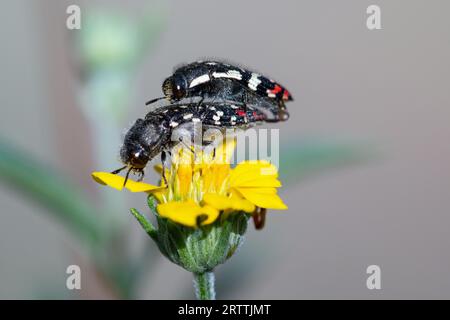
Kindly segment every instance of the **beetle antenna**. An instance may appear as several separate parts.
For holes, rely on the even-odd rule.
[[[145,103],[145,105],[149,105],[153,103],[162,99],[166,98],[165,96],[163,97],[161,97],[150,100]]]
[[[111,172],[111,174],[118,174],[119,173],[126,168],[127,168],[127,166],[123,166],[125,167],[122,167],[118,169]]]

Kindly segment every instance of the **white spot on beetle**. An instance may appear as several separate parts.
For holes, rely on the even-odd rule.
[[[212,119],[216,121],[220,120],[220,116],[216,115],[215,115],[211,118],[214,118]]]
[[[242,76],[241,72],[240,72],[236,70],[231,70],[227,72],[230,77],[238,80],[242,80]]]
[[[217,111],[216,114],[220,117],[221,115],[222,117],[224,113],[222,112],[224,111]]]
[[[170,121],[170,126],[172,127],[176,127],[180,124],[174,121],[172,121],[171,123]]]
[[[192,80],[189,86],[189,88],[191,88],[203,83],[207,82],[211,79],[210,78],[208,74],[204,74],[204,75],[198,77]]]
[[[250,79],[249,78],[248,86],[251,90],[256,91],[258,86],[261,82],[261,80],[259,78],[260,75],[255,73],[252,73],[252,75]]]
[[[226,78],[228,77],[227,73],[223,73],[215,72],[211,75],[215,78]]]
[[[184,115],[183,118],[187,120],[188,119],[192,118],[193,116],[193,114],[186,114],[188,115]]]
[[[236,70],[230,70],[225,73],[215,72],[211,75],[215,78],[226,78],[233,79],[242,80],[242,73]]]

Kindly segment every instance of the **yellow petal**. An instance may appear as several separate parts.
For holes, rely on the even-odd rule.
[[[255,205],[262,208],[273,209],[284,210],[289,208],[283,203],[281,198],[275,193],[269,193],[265,188],[263,192],[259,192],[261,188],[235,188],[244,198],[248,200]]]
[[[213,164],[202,169],[203,191],[207,193],[210,192],[220,192],[230,172],[230,168],[228,164]]]
[[[202,208],[202,212],[207,215],[207,219],[202,222],[201,225],[207,225],[212,223],[217,220],[217,219],[219,216],[219,211],[216,209],[210,206],[203,206]]]
[[[230,187],[255,187],[253,188],[262,187],[260,188],[266,187],[277,188],[282,186],[281,182],[277,179],[272,177],[264,177],[252,176],[246,177],[242,176],[242,177],[238,179],[234,179],[234,181],[230,181]]]
[[[177,179],[176,182],[176,192],[180,194],[179,195],[183,197],[187,194],[189,190],[191,185],[193,172],[192,171],[192,165],[180,164],[179,163],[178,168],[176,174]]]
[[[156,186],[141,182],[138,182],[128,179],[125,188],[132,192],[145,192],[150,193],[165,189],[167,187],[164,185],[160,186]]]
[[[241,169],[245,171],[249,168],[257,168],[264,169],[260,171],[265,175],[277,174],[277,170],[276,166],[270,163],[269,161],[265,160],[248,160],[240,163],[236,166],[235,170],[239,170]]]
[[[207,204],[219,210],[228,210],[226,209],[248,212],[252,212],[255,210],[255,206],[249,201],[245,199],[241,198],[237,196],[229,197],[213,193],[208,193],[203,196],[203,201]]]
[[[281,187],[281,182],[277,178],[277,168],[273,165],[266,161],[247,161],[239,164],[231,171],[229,182],[231,187]]]
[[[93,172],[91,175],[94,180],[98,183],[100,184],[109,186],[118,190],[122,190],[123,188],[123,183],[124,181],[122,177],[118,175],[104,172]]]
[[[124,186],[123,186],[125,178],[119,175],[106,172],[93,172],[92,175],[93,179],[100,184],[108,186],[118,190],[122,190]],[[166,188],[163,186],[156,186],[141,182],[137,182],[130,179],[128,179],[125,188],[132,192],[152,192]]]
[[[157,210],[160,216],[171,220],[175,222],[186,226],[193,227],[197,227],[198,221],[201,216],[205,216],[207,218],[199,224],[206,225],[214,222],[218,218],[219,214],[218,210],[210,206],[200,206],[193,201],[189,200],[184,202],[170,202],[158,205]]]
[[[252,190],[257,193],[264,194],[269,194],[267,195],[273,194],[277,194],[277,189],[276,189],[272,187],[267,187],[261,188],[257,187],[259,188],[235,188],[238,189],[247,189]]]
[[[246,161],[240,163],[233,169],[234,173],[237,177],[243,174],[243,175],[247,176],[251,174],[252,175],[262,176],[267,177],[278,177],[278,168],[266,161]]]

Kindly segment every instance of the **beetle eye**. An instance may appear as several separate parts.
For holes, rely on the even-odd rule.
[[[132,156],[130,161],[132,166],[135,168],[144,168],[148,160],[148,158],[145,152],[139,151],[140,152],[135,152]]]
[[[184,97],[185,93],[185,91],[183,87],[179,85],[177,85],[175,90],[173,94],[176,99],[182,99]]]
[[[177,76],[171,76],[164,81],[163,86],[163,90],[164,94],[168,99],[173,100],[179,100],[185,97],[186,92],[185,85],[185,81],[183,77]]]

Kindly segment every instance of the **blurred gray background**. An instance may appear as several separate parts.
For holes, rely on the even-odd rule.
[[[269,212],[265,230],[257,231],[250,224],[246,242],[237,255],[216,271],[218,298],[257,299],[347,299],[450,298],[450,232],[450,86],[449,1],[367,1],[363,0],[323,1],[191,1],[160,1],[155,4],[166,16],[166,22],[148,54],[143,54],[128,82],[130,97],[118,126],[121,133],[136,118],[146,113],[144,101],[161,95],[161,82],[177,64],[205,57],[218,57],[241,63],[277,79],[291,91],[296,100],[288,105],[291,116],[289,122],[272,126],[280,128],[280,138],[292,145],[308,138],[355,142],[370,152],[369,160],[304,178],[281,189],[281,196],[289,206],[288,212]],[[80,30],[68,31],[65,26],[68,4],[79,4],[82,11],[82,31],[84,17],[93,7],[133,14],[139,13],[144,6],[152,12],[152,1],[2,1],[0,13],[0,91],[1,119],[0,136],[40,161],[58,169],[94,198],[100,187],[91,181],[90,171],[118,168],[117,151],[120,146],[120,136],[111,136],[107,162],[96,162],[92,123],[110,121],[98,115],[90,120],[79,104],[83,77],[78,74],[73,37]],[[66,268],[69,264],[82,264],[82,290],[91,290],[80,297],[95,298],[117,297],[83,273],[83,247],[68,230],[46,213],[46,208],[5,183],[0,183],[0,298],[80,298],[65,288]],[[156,299],[192,298],[191,275],[158,255],[154,246],[126,209],[133,205],[145,211],[145,196],[110,191],[113,197],[128,199],[120,218],[127,231],[128,246],[115,249],[137,253],[148,245],[153,252],[151,268],[139,281],[135,298]],[[371,3],[381,6],[382,30],[369,31],[366,27],[366,9]],[[367,290],[366,285],[366,267],[373,264],[380,265],[382,290]]]

